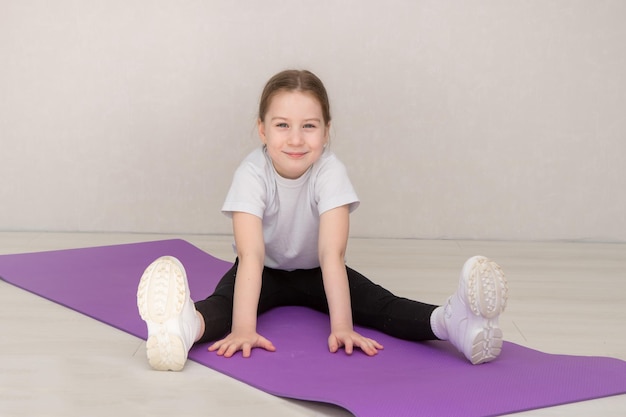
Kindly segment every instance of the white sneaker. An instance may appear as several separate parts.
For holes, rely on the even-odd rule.
[[[151,263],[146,269],[141,278],[137,292],[137,301],[138,309],[142,319],[146,322],[148,328],[147,351],[148,360],[153,369],[165,371],[169,370],[178,371],[182,369],[187,359],[188,353],[196,339],[200,329],[200,322],[190,295],[185,269],[178,259],[168,256],[164,256]]]
[[[448,299],[443,311],[445,325],[448,340],[473,364],[489,362],[497,358],[501,351],[503,340],[502,332],[498,325],[498,317],[504,310],[506,306],[508,291],[506,280],[502,269],[494,262],[482,256],[475,256],[466,261],[462,269],[459,286],[455,294]]]

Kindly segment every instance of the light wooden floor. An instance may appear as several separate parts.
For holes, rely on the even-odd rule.
[[[0,281],[0,416],[112,416],[116,415],[187,416],[351,416],[348,412],[335,406],[276,398],[190,361],[181,373],[151,371],[145,359],[145,342],[113,328]],[[510,296],[508,308],[500,321],[506,340],[549,353],[610,356],[626,360],[626,244],[497,242],[352,239],[348,253],[348,264],[399,295],[441,305],[455,288],[461,264],[471,255],[480,254],[493,258],[502,266],[509,280]],[[0,254],[49,250],[148,241],[174,237],[185,239],[217,257],[233,260],[229,236],[108,234],[0,233]],[[626,395],[522,413],[529,416],[560,416],[585,415],[626,416]]]

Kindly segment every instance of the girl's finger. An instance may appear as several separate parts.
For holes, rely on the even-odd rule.
[[[353,341],[350,339],[349,339],[344,342],[344,346],[345,352],[349,355],[351,355],[353,352]]]

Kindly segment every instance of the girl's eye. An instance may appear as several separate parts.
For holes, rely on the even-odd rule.
[[[280,128],[286,128],[288,127],[287,123],[278,123],[276,126]]]
[[[305,124],[304,127],[305,128],[309,129],[316,128],[316,125],[312,124]]]

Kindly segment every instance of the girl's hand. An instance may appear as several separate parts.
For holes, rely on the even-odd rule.
[[[341,330],[337,331],[332,331],[328,339],[328,345],[331,353],[337,352],[340,347],[344,347],[346,353],[350,355],[353,351],[354,346],[359,347],[363,352],[369,356],[373,356],[377,354],[378,350],[382,350],[383,346],[374,340],[363,336],[352,330]]]
[[[233,356],[236,352],[241,350],[244,358],[250,357],[252,348],[261,348],[272,352],[276,350],[272,342],[257,333],[253,331],[254,332],[234,332],[230,334],[225,338],[214,343],[207,349],[212,352],[216,351],[217,355],[229,358]]]

